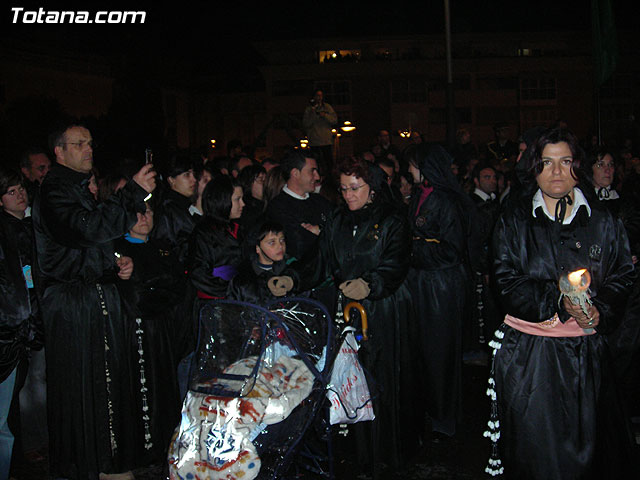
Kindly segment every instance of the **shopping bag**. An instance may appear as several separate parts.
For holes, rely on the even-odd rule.
[[[330,424],[356,423],[362,421],[372,420],[375,418],[370,393],[364,372],[357,356],[359,346],[352,331],[346,335],[334,362],[329,385],[327,387],[327,396],[330,402]]]

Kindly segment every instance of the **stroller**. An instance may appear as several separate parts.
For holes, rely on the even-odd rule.
[[[189,390],[183,404],[182,419],[171,443],[169,454],[170,479],[276,479],[306,476],[309,471],[326,478],[333,478],[330,429],[328,424],[327,389],[333,362],[338,352],[334,323],[323,305],[309,298],[284,298],[273,301],[265,307],[238,301],[212,300],[200,309],[198,342],[189,383]]]

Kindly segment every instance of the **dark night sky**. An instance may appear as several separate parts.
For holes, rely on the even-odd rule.
[[[192,77],[195,72],[214,74],[226,70],[247,68],[262,61],[249,43],[263,39],[290,39],[314,37],[346,37],[443,33],[444,0],[425,0],[421,2],[387,1],[383,4],[358,0],[346,0],[342,2],[325,2],[293,1],[283,2],[263,1],[254,7],[245,1],[173,2],[166,4],[139,1],[83,3],[56,0],[43,2],[14,2],[2,8],[0,37],[19,40],[44,49],[56,48],[69,53],[89,53],[103,56],[113,63],[165,78],[173,71],[175,77]],[[540,0],[532,3],[519,0],[450,0],[452,32],[542,30],[588,30],[590,26],[590,0]],[[100,10],[146,10],[147,16],[145,25],[40,25],[12,24],[12,6],[36,9],[44,4],[46,10],[88,10],[93,13]],[[631,3],[616,0],[615,5],[618,28],[637,28],[638,13]]]

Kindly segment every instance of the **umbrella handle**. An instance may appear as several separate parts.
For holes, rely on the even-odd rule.
[[[368,336],[367,334],[368,328],[368,324],[367,315],[365,310],[363,306],[358,302],[353,301],[344,306],[344,318],[346,323],[350,323],[350,312],[353,307],[358,310],[361,316],[362,328],[363,340],[368,340]]]

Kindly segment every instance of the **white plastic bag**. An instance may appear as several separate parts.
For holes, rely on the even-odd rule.
[[[330,421],[332,425],[337,424],[354,423],[375,419],[370,393],[364,373],[357,354],[359,346],[352,332],[348,332],[342,344],[334,362],[327,394],[330,404]]]

